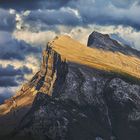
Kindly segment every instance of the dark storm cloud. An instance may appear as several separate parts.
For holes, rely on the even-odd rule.
[[[111,0],[86,0],[86,2],[83,0],[79,0],[81,1],[73,1],[69,2],[69,5],[70,7],[78,10],[82,19],[82,25],[94,24],[105,25],[119,25],[130,26],[138,30],[140,30],[140,5],[138,5],[139,0],[125,0],[121,1]]]
[[[39,51],[41,51],[39,47],[34,47],[21,40],[18,40],[12,37],[10,33],[6,32],[0,32],[0,59],[7,60],[11,60],[15,59],[20,60],[25,60],[26,56],[30,54],[37,54],[41,52]]]
[[[32,24],[34,24],[34,22],[38,22],[39,24],[39,22],[44,24],[44,23],[48,25],[66,25],[75,26],[79,24],[80,22],[80,18],[74,13],[73,9],[67,8],[63,8],[59,10],[47,10],[37,11],[33,11],[28,15],[30,16],[25,17],[25,19],[24,20],[31,23]]]
[[[57,9],[67,4],[70,0],[31,0],[25,1],[27,0],[0,0],[0,7],[10,9],[8,8],[12,8],[18,10],[26,10],[41,9]]]
[[[0,0],[0,7],[9,9],[10,8],[18,9],[22,10],[27,9],[32,9],[37,8],[41,5],[39,5],[39,0],[27,0],[29,1],[23,0]]]
[[[13,94],[11,90],[12,89],[9,89],[5,88],[4,90],[0,91],[0,104],[2,104],[3,103],[5,99],[10,98],[12,95],[13,97]]]
[[[25,10],[29,9],[27,10],[40,9],[57,9],[61,7],[68,6],[72,5],[69,3],[73,2],[73,5],[77,6],[76,5],[79,1],[83,1],[82,3],[85,5],[88,3],[88,0],[85,1],[86,0],[27,0],[29,1],[23,0],[0,0],[0,7],[5,8],[13,8],[17,10],[19,9],[20,10]],[[132,3],[137,2],[138,2],[139,4],[140,0],[90,0],[90,3],[95,2],[98,4],[96,5],[103,5],[108,3],[112,3],[114,6],[118,7],[125,8],[129,7]]]
[[[2,67],[2,65],[0,65],[0,76],[12,76],[21,75],[28,74],[32,73],[32,70],[28,68],[25,66],[24,66],[20,69],[13,68],[15,67],[11,65],[9,65],[6,67]]]
[[[13,8],[17,10],[31,10],[31,13],[27,17],[23,19],[27,24],[32,25],[30,26],[35,25],[35,27],[33,28],[41,29],[36,26],[44,27],[43,30],[49,26],[45,26],[45,24],[50,26],[55,25],[59,25],[84,26],[89,24],[110,25],[119,25],[130,26],[138,30],[140,30],[140,14],[139,16],[140,10],[140,4],[139,6],[140,0],[118,0],[120,1],[114,0],[62,0],[33,0],[35,1],[29,0],[28,1],[22,0],[0,0],[0,6],[3,8]],[[69,8],[73,9],[78,10],[80,17],[79,19],[74,13],[70,12]],[[65,8],[65,10],[61,9]],[[13,24],[8,24],[11,25]]]
[[[15,27],[16,23],[15,18],[15,14],[10,14],[8,10],[0,9],[0,30],[12,31]]]
[[[0,87],[13,87],[18,86],[18,82],[17,82],[15,77],[8,77],[4,76],[6,77],[1,77],[0,80]]]
[[[5,99],[6,99],[8,98],[2,95],[4,94],[0,95],[0,104],[2,104],[3,103]],[[8,95],[7,92],[6,94]],[[9,95],[8,97],[10,97]],[[11,95],[11,94],[10,93],[10,95]]]
[[[51,0],[53,1],[44,1],[42,0],[38,2],[36,0],[35,2],[38,6],[33,9],[29,9],[32,11],[31,12],[28,16],[22,17],[25,24],[29,24],[31,28],[28,29],[30,29],[35,28],[39,30],[48,30],[48,25],[51,29],[55,24],[55,26],[59,25],[76,26],[85,26],[90,24],[107,25],[117,25],[130,26],[138,30],[140,30],[140,9],[139,0],[125,0],[121,1],[111,0],[78,0],[70,0],[66,1],[62,0],[58,1]],[[30,2],[29,2],[28,4],[29,8],[32,3]],[[78,15],[76,15],[74,11],[77,11]]]
[[[9,87],[18,86],[19,82],[23,81],[24,79],[25,81],[24,76],[26,74],[30,74],[32,73],[32,69],[27,68],[29,67],[24,66],[20,68],[18,68],[18,69],[11,65],[6,66],[8,67],[2,67],[4,66],[0,65],[0,87]]]

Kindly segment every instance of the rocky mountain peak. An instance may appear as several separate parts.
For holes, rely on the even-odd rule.
[[[98,39],[102,39],[100,38],[105,39],[105,38],[108,39],[110,38],[108,34],[103,34],[99,32],[95,31],[94,31],[88,36]],[[90,43],[89,44],[90,46]]]
[[[50,140],[85,140],[89,139],[98,140],[139,140],[140,136],[139,129],[140,131],[140,89],[139,80],[135,78],[140,77],[139,66],[140,60],[133,56],[125,55],[119,52],[105,51],[98,48],[90,48],[74,40],[68,36],[60,36],[47,44],[46,48],[42,54],[42,64],[39,70],[28,83],[24,84],[20,91],[13,97],[0,106],[0,139],[15,140],[15,139]],[[94,32],[93,35],[93,39],[99,40],[98,44],[102,44],[107,45],[109,40],[111,40],[109,36]]]
[[[118,42],[110,38],[111,37],[107,34],[103,34],[95,31],[93,31],[89,36],[87,45],[91,47],[93,47],[95,44],[95,47],[98,47],[104,49],[109,49],[110,46],[116,46],[114,45],[121,46]]]
[[[106,51],[119,52],[120,52],[127,55],[135,55],[136,57],[140,57],[139,51],[138,51],[134,49],[129,46],[122,44],[115,40],[111,38],[108,34],[104,34],[94,31],[89,35],[88,40],[87,46],[92,47],[90,48],[95,48],[102,49]]]

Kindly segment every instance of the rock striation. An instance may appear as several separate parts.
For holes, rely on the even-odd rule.
[[[113,73],[109,71],[81,63],[81,61],[76,61],[82,53],[77,54],[76,48],[79,44],[72,47],[73,43],[68,37],[67,43],[72,43],[71,48],[64,49],[62,46],[64,45],[71,47],[60,39],[62,47],[55,48],[54,44],[60,45],[59,42],[55,41],[48,43],[45,51],[43,51],[43,59],[40,71],[36,73],[29,83],[25,84],[15,97],[4,102],[6,103],[0,106],[0,138],[9,140],[20,139],[45,140],[126,140],[140,140],[140,87],[139,80],[132,79],[120,74]],[[104,38],[104,36],[109,37],[108,35],[100,35],[102,37],[97,36],[97,38]],[[93,37],[89,36],[89,40],[95,39],[96,35]],[[90,62],[90,57],[83,62]],[[102,42],[96,42],[96,47]],[[66,50],[70,53],[69,54],[65,52]],[[118,58],[121,55],[117,55]],[[75,55],[77,59],[74,58]],[[72,52],[69,51],[72,49]]]

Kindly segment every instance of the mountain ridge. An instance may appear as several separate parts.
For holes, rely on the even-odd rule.
[[[92,56],[99,54],[108,53],[107,51],[93,49],[76,42],[67,36],[61,36],[48,43],[46,48],[43,52],[43,58],[41,68],[28,83],[24,84],[20,91],[12,98],[8,100],[2,105],[0,107],[0,138],[9,140],[20,139],[31,139],[36,140],[40,139],[55,140],[78,140],[76,139],[85,140],[89,139],[98,140],[139,140],[140,136],[139,131],[140,95],[140,86],[136,83],[131,83],[126,79],[118,76],[116,73],[112,75],[108,69],[104,70],[104,66],[99,69],[98,65],[91,66],[91,64],[97,62],[101,65],[105,58],[99,55],[102,58],[100,62],[87,56]],[[118,57],[127,55],[115,53]],[[109,52],[109,57],[114,52]],[[89,65],[84,65],[88,61]],[[83,55],[87,57],[82,58]],[[85,51],[88,49],[88,53]],[[70,50],[74,50],[71,53]]]
[[[95,31],[93,32],[89,35],[87,46],[91,47],[95,47],[96,48],[105,50],[114,52],[118,52],[123,53],[123,54],[132,56],[132,55],[136,57],[140,57],[139,51],[129,46],[124,44],[120,44],[117,40],[112,39],[108,34],[102,34],[98,32]]]
[[[137,78],[138,77],[139,79],[140,75],[139,74],[140,68],[139,66],[140,62],[138,58],[132,56],[128,56],[123,54],[119,52],[114,53],[110,51],[104,51],[94,48],[90,48],[83,45],[82,44],[75,41],[69,37],[67,36],[62,36],[58,37],[48,44],[53,49],[63,57],[68,60],[71,61],[85,65],[91,66],[91,67],[112,72],[124,73],[135,77]],[[66,42],[71,45],[65,45]]]

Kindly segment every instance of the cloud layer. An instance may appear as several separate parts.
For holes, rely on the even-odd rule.
[[[11,60],[16,59],[21,60],[25,60],[26,55],[33,53],[35,54],[40,52],[40,48],[34,47],[33,47],[25,42],[21,40],[21,41],[18,40],[13,38],[8,32],[0,32],[0,59],[7,60]]]
[[[0,9],[0,30],[9,31],[14,30],[16,23],[15,18],[15,14],[10,14],[10,12],[6,10],[2,9]]]
[[[0,0],[0,4],[2,8],[6,8],[7,9],[11,8],[16,9],[20,11],[21,10],[29,10],[40,9],[38,8],[43,9],[57,9],[61,7],[66,5],[69,1],[72,1],[70,0],[58,0],[60,1],[52,0],[33,0],[35,1],[29,0],[28,1],[22,0]]]
[[[19,86],[20,82],[24,82],[28,80],[39,68],[40,63],[41,59],[41,52],[44,47],[48,41],[52,39],[57,35],[64,34],[68,34],[79,41],[85,44],[87,43],[87,39],[89,34],[94,30],[98,31],[102,33],[107,33],[121,41],[135,48],[140,50],[140,40],[139,42],[140,34],[140,0],[33,0],[35,1],[29,0],[0,0],[0,66],[0,98],[6,98],[12,95],[15,89]],[[4,94],[8,96],[3,96]]]
[[[138,0],[125,0],[121,1],[111,0],[78,0],[70,0],[66,1],[62,0],[58,1],[52,0],[46,0],[48,1],[43,0],[31,2],[31,1],[27,2],[22,0],[19,4],[23,6],[18,6],[17,1],[18,0],[13,0],[13,2],[9,2],[7,6],[15,8],[17,10],[22,7],[23,8],[21,12],[28,10],[31,11],[29,15],[24,17],[23,15],[22,17],[25,23],[30,25],[30,28],[33,24],[37,29],[41,25],[40,29],[45,30],[45,26],[47,30],[48,26],[47,25],[51,26],[55,25],[59,25],[78,26],[87,26],[88,24],[109,25],[117,25],[130,26],[138,30],[140,30],[140,1]],[[6,2],[2,1],[1,2],[1,7],[6,5]]]
[[[0,81],[0,87],[7,87],[12,86],[10,87],[18,86],[20,83],[21,82],[24,80],[24,75],[26,74],[30,74],[32,73],[32,69],[30,69],[25,66],[22,67],[18,69],[14,68],[15,67],[11,65],[7,65],[7,67],[2,67],[4,66],[0,65],[0,78],[1,76]]]

